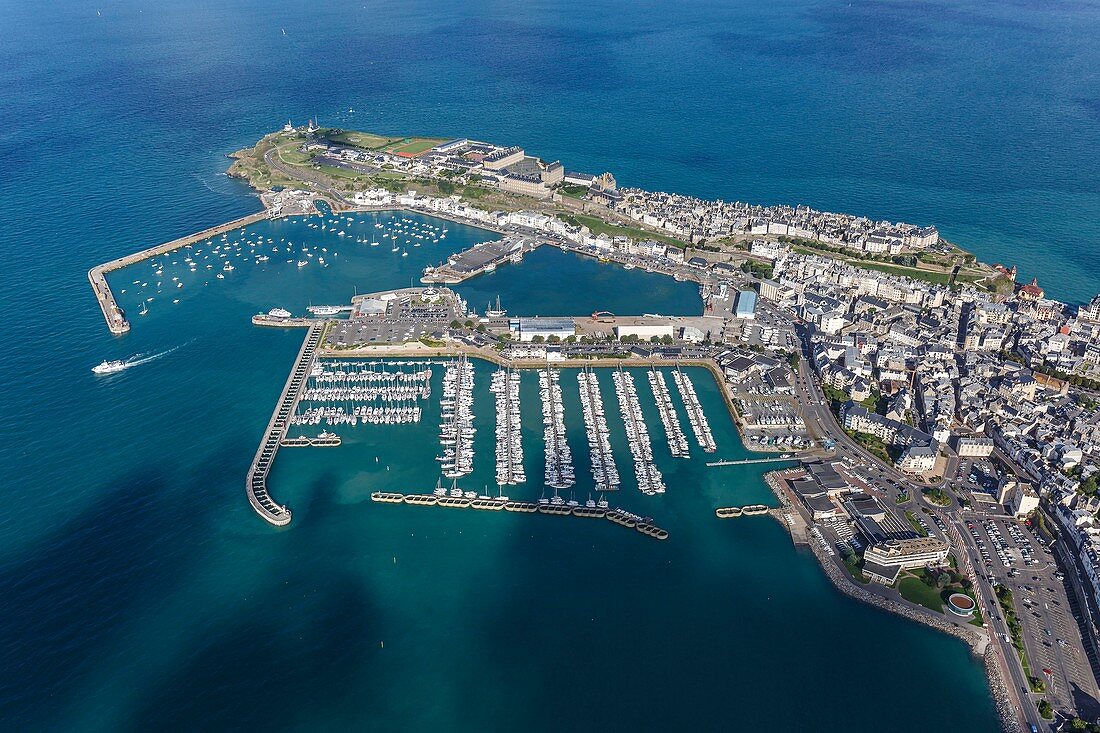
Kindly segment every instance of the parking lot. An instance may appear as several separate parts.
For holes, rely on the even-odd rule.
[[[966,518],[966,530],[981,560],[977,571],[988,575],[991,581],[1012,590],[1016,611],[1021,623],[1024,644],[1030,664],[1030,674],[1044,681],[1048,690],[1042,694],[1057,709],[1092,709],[1095,705],[1097,690],[1090,664],[1074,614],[1072,595],[1048,548],[1028,527],[1010,518],[971,515]],[[1000,617],[1001,609],[994,607],[986,610]]]

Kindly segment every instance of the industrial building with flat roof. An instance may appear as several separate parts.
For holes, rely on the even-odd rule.
[[[514,338],[522,342],[527,342],[537,337],[545,339],[555,336],[562,339],[575,335],[575,324],[573,318],[565,317],[533,317],[531,318],[517,318],[509,319],[509,329]]]
[[[735,317],[745,319],[754,319],[757,300],[757,295],[755,291],[749,290],[742,290],[738,293],[735,311]]]

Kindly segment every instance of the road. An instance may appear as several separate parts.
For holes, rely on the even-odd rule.
[[[802,345],[803,358],[795,375],[796,396],[802,408],[807,427],[820,438],[829,438],[835,442],[836,457],[865,465],[867,470],[896,487],[907,491],[917,505],[922,506],[945,523],[951,523],[964,539],[969,536],[956,514],[926,502],[921,490],[925,488],[890,465],[885,465],[847,435],[834,418],[824,394],[818,387],[810,368],[811,352],[808,333],[802,328],[798,330]],[[1041,730],[1050,723],[1040,717],[1030,695],[1028,683],[1013,647],[1005,642],[1002,634],[1008,633],[998,609],[995,614],[989,611],[991,602],[996,606],[996,597],[988,580],[982,580],[978,573],[973,574],[978,577],[974,586],[978,601],[987,616],[996,663],[999,667],[1024,731],[1030,724]],[[948,541],[956,550],[965,552],[967,561],[972,568],[983,568],[975,547],[966,541],[961,548],[958,541],[948,537]]]

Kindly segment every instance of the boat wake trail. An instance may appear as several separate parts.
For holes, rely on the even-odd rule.
[[[124,360],[116,361],[106,361],[91,370],[98,374],[108,374],[115,373],[143,364],[150,362],[168,355],[191,343],[193,339],[185,343],[160,352],[150,354],[144,353],[138,353]]]

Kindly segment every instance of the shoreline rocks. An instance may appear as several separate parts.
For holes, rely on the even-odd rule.
[[[971,630],[897,602],[871,593],[858,586],[825,552],[820,543],[811,539],[808,544],[819,565],[837,590],[852,598],[958,638],[968,644],[973,654],[980,657],[985,667],[990,692],[1003,730],[1007,733],[1017,733],[1020,729],[1016,711],[998,665],[992,644],[987,635],[976,630]],[[794,511],[780,487],[776,484],[775,477],[770,473],[764,477],[785,511]]]

